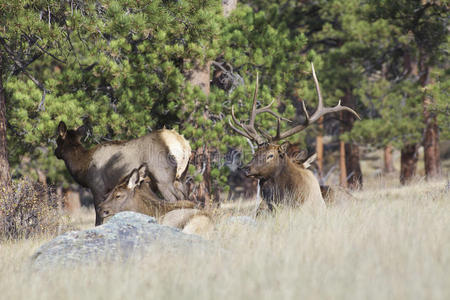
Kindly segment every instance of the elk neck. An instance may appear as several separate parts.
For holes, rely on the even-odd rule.
[[[80,184],[85,187],[87,187],[87,182],[86,184],[88,170],[92,160],[93,153],[95,152],[95,148],[91,149],[86,149],[81,145],[76,145],[64,151],[62,157],[71,176]]]

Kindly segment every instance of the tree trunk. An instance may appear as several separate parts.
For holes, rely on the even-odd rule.
[[[223,14],[226,17],[228,17],[234,9],[236,9],[237,4],[237,0],[222,0]]]
[[[420,73],[419,82],[424,89],[423,102],[423,111],[425,126],[422,143],[424,150],[424,154],[425,174],[427,179],[430,179],[439,176],[441,172],[439,144],[439,133],[436,115],[429,110],[433,103],[433,99],[427,94],[426,88],[429,83],[429,59],[427,51],[423,49],[419,49],[419,75]]]
[[[4,89],[3,84],[2,63],[2,59],[0,55],[0,189],[9,185],[11,179],[10,174],[10,169],[8,160],[7,147],[7,134],[6,130],[7,126],[6,109],[6,98]]]
[[[391,173],[395,171],[393,163],[392,154],[393,150],[391,146],[390,145],[386,145],[384,149],[384,164],[383,173],[387,174]]]
[[[324,150],[323,141],[323,117],[320,117],[318,121],[319,132],[316,138],[316,148],[317,158],[316,163],[317,161],[318,170],[319,182],[323,181],[322,180],[323,174],[323,148]]]
[[[207,146],[203,147],[199,147],[196,151],[193,163],[195,166],[198,173],[202,172],[203,180],[198,185],[196,189],[197,193],[195,196],[195,200],[201,202],[206,206],[210,205],[211,199],[211,177],[210,173],[211,169],[210,164],[210,154],[208,150]],[[208,62],[201,66],[197,63],[195,68],[186,73],[186,77],[188,82],[195,86],[197,86],[208,96],[210,92],[210,63]],[[208,117],[206,110],[204,113],[204,118],[207,119]],[[194,181],[192,184],[196,184]],[[192,190],[192,186],[190,189]]]
[[[362,187],[363,181],[360,165],[359,151],[359,147],[355,144],[350,143],[346,143],[345,148],[346,167],[348,186],[351,188],[358,188]],[[342,111],[341,116],[342,127],[344,132],[348,132],[352,130],[353,124],[356,118],[353,114],[346,111]],[[347,89],[345,94],[343,98],[342,104],[353,109],[355,108],[355,100],[351,91],[353,90]]]
[[[359,156],[359,147],[354,144],[345,143],[345,154],[347,174],[348,187],[352,189],[356,189],[361,188],[363,183],[362,178],[362,172],[360,167]]]
[[[340,171],[340,186],[346,188],[347,186],[347,179],[346,162],[345,143],[342,141],[340,141],[340,157],[339,161]]]
[[[425,170],[426,178],[429,179],[437,177],[441,175],[440,151],[439,148],[439,133],[436,115],[430,111],[430,107],[432,103],[432,99],[425,94],[423,103],[424,109],[424,115],[425,127],[423,141]]]
[[[415,176],[418,158],[418,144],[407,144],[402,148],[401,153],[401,159],[400,182],[402,184],[406,184]]]

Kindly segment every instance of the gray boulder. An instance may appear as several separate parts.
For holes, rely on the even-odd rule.
[[[190,250],[209,247],[210,243],[198,236],[185,234],[175,228],[159,225],[153,217],[133,212],[122,212],[115,215],[105,224],[91,229],[80,231],[71,231],[59,236],[40,247],[31,259],[33,269],[40,270],[55,266],[59,267],[97,263],[112,262],[116,261],[121,262],[130,259],[147,255],[151,255],[151,251],[157,249],[169,254],[174,253],[185,253]]]

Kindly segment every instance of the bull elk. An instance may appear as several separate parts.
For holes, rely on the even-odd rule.
[[[213,223],[209,214],[201,210],[195,208],[195,203],[190,201],[184,201],[168,202],[159,198],[152,189],[151,179],[146,166],[142,165],[139,169],[134,169],[128,176],[124,177],[118,185],[110,192],[105,200],[99,206],[100,216],[104,219],[122,211],[132,211],[141,213],[152,216],[158,219],[162,225],[170,226],[178,228],[186,233],[204,235],[212,231]]]
[[[104,143],[89,149],[84,148],[81,141],[88,129],[84,125],[75,130],[67,130],[65,122],[60,122],[58,126],[57,148],[55,150],[56,157],[63,160],[69,172],[78,184],[90,189],[94,198],[94,205],[96,209],[96,225],[101,224],[102,220],[99,214],[98,205],[106,199],[107,194],[118,184],[120,180],[134,169],[145,164],[153,176],[153,181],[164,199],[172,202],[185,199],[185,190],[181,183],[188,165],[191,149],[188,142],[181,135],[174,131],[165,129],[157,130],[139,138],[127,141],[116,141]]]
[[[342,106],[340,102],[334,107],[324,107],[323,101],[318,80],[314,69],[314,65],[311,63],[313,77],[318,97],[318,106],[315,112],[310,116],[306,108],[305,101],[302,102],[305,119],[304,123],[296,126],[284,132],[280,132],[280,126],[281,120],[289,121],[275,112],[270,108],[274,101],[267,106],[260,108],[256,108],[258,88],[258,77],[257,77],[255,90],[253,96],[253,104],[248,124],[238,121],[234,113],[234,107],[230,108],[233,122],[229,119],[229,124],[232,129],[239,134],[257,143],[258,148],[250,162],[243,168],[247,176],[260,179],[260,185],[262,197],[272,211],[273,205],[286,201],[293,200],[296,204],[308,203],[314,205],[325,206],[318,180],[308,168],[309,164],[300,164],[294,159],[288,155],[289,142],[285,142],[280,145],[275,143],[287,138],[303,130],[315,122],[321,117],[326,114],[335,112],[346,111],[350,112],[359,117],[355,111],[348,107]],[[269,113],[277,118],[277,126],[276,135],[272,136],[262,129],[255,127],[255,116],[262,113]]]

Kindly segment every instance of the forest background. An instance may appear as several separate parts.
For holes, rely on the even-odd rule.
[[[0,183],[4,184],[15,178],[30,176],[48,185],[68,185],[72,180],[63,163],[53,155],[57,124],[63,120],[71,128],[85,124],[92,129],[84,142],[88,146],[111,140],[134,138],[164,126],[179,131],[189,140],[194,151],[188,176],[195,185],[199,201],[219,200],[223,192],[227,191],[230,172],[227,161],[232,150],[244,153],[242,160],[249,161],[251,152],[250,145],[244,138],[233,133],[228,124],[232,104],[237,108],[237,117],[245,119],[250,109],[252,94],[259,74],[259,105],[267,105],[275,98],[274,108],[295,123],[303,122],[302,101],[306,102],[309,112],[314,110],[317,100],[310,69],[310,61],[315,64],[326,105],[334,105],[339,101],[357,111],[363,120],[357,121],[348,113],[326,116],[319,126],[292,137],[291,141],[312,152],[318,151],[317,174],[321,176],[339,161],[326,161],[331,154],[340,152],[340,182],[341,186],[360,187],[364,184],[359,159],[366,153],[382,148],[385,155],[385,172],[392,172],[392,150],[397,149],[401,152],[400,181],[405,184],[415,176],[419,149],[423,148],[425,175],[429,179],[442,175],[440,144],[450,138],[449,77],[449,1],[413,0],[383,1],[340,0],[322,1],[222,1],[71,1],[0,1]],[[270,116],[258,116],[257,122],[271,134],[276,130],[276,119]]]

